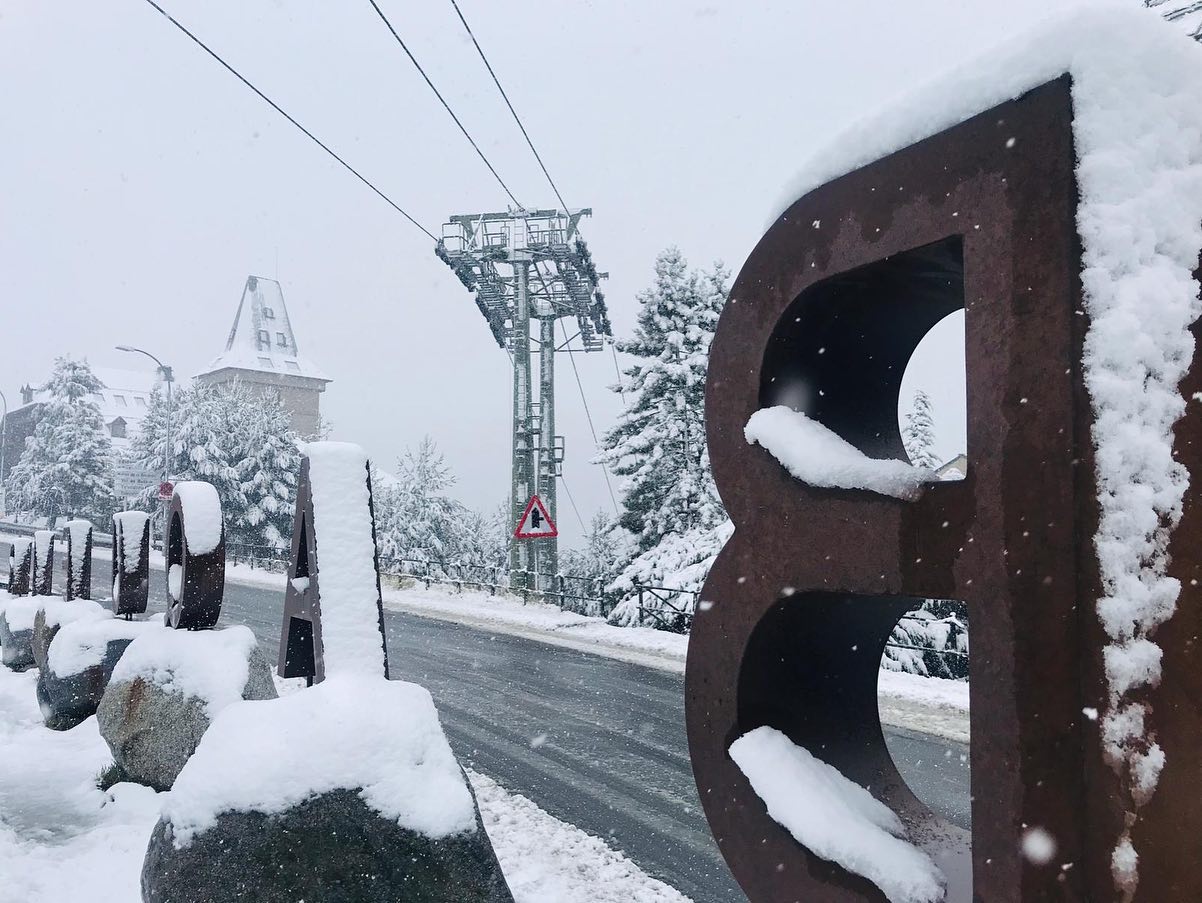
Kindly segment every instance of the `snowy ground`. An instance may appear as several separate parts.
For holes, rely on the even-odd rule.
[[[648,628],[630,628],[610,626],[603,620],[560,610],[556,606],[537,602],[524,603],[517,597],[470,591],[456,592],[451,586],[432,584],[428,590],[420,584],[406,588],[384,586],[385,608],[517,636],[676,673],[684,673],[688,637]],[[968,683],[881,670],[878,683],[880,714],[883,723],[964,743],[970,739]],[[285,575],[239,565],[227,565],[227,581],[283,590]],[[94,549],[95,561],[110,561],[110,550]],[[162,569],[162,553],[151,552],[152,566]]]
[[[0,669],[0,903],[136,903],[140,900],[139,877],[145,848],[165,795],[130,783],[118,784],[106,793],[95,788],[95,777],[112,759],[92,717],[71,731],[54,733],[43,726],[35,698],[36,670],[20,674]],[[517,903],[687,903],[688,898],[646,874],[603,841],[552,817],[522,796],[512,794],[483,774],[470,773],[482,816]]]

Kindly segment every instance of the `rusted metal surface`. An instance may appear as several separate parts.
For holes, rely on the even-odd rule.
[[[138,536],[126,536],[125,532],[127,524],[123,516],[131,512],[119,512],[113,516],[111,531],[113,537],[112,552],[112,608],[115,615],[128,618],[145,612],[148,604],[149,589],[150,520],[145,516],[140,520],[141,528]],[[130,567],[129,553],[137,549],[137,561]]]
[[[224,589],[225,567],[225,530],[222,522],[219,543],[210,551],[199,553],[189,547],[187,526],[182,498],[178,491],[173,496],[168,512],[168,525],[166,545],[166,570],[168,586],[168,610],[164,619],[169,626],[178,629],[196,630],[213,628],[220,617]],[[172,591],[172,567],[180,567],[179,589],[178,598]]]
[[[304,677],[310,685],[325,680],[326,668],[323,641],[322,607],[318,542],[322,527],[314,518],[313,489],[309,457],[302,456],[292,537],[291,558],[289,564],[277,671],[282,678]],[[369,463],[365,471],[368,505],[361,515],[371,520],[374,557],[376,609],[381,646],[384,654],[383,677],[388,677],[387,645],[384,627],[378,550]],[[331,599],[327,604],[336,605],[338,599]]]
[[[708,576],[690,640],[686,680],[688,735],[700,797],[726,860],[753,903],[882,900],[875,886],[809,854],[772,820],[726,751],[734,738],[769,723],[865,786],[899,813],[914,839],[950,872],[949,900],[1113,900],[1109,856],[1123,826],[1117,779],[1102,759],[1099,726],[1081,711],[1103,707],[1102,635],[1092,603],[1102,594],[1093,540],[1098,520],[1090,406],[1080,367],[1086,322],[1082,300],[1069,80],[1065,77],[835,181],[799,199],[767,232],[738,275],[711,350],[706,413],[715,480],[737,529]],[[810,413],[874,456],[896,455],[901,448],[896,416],[901,373],[918,339],[948,308],[948,301],[900,284],[858,312],[861,296],[827,290],[857,268],[951,241],[962,249],[967,371],[968,474],[966,480],[932,485],[916,503],[867,493],[816,489],[791,478],[766,450],[748,445],[742,428],[760,406],[781,402],[772,379],[797,367],[826,400]],[[922,597],[967,601],[971,623],[972,836],[938,818],[910,792],[885,749],[877,711],[876,680],[881,648],[898,616]],[[1195,790],[1202,785],[1202,676],[1196,643],[1202,624],[1196,580],[1202,580],[1202,514],[1192,487],[1172,545],[1172,573],[1182,579],[1181,613],[1156,635],[1165,650],[1165,685],[1152,715],[1170,763],[1133,833],[1140,855],[1139,900],[1202,900],[1202,810]],[[1042,826],[1058,843],[1052,864],[1039,866],[1021,856],[1023,826]],[[1192,468],[1202,462],[1202,418],[1190,413],[1178,427],[1178,458]],[[784,340],[796,315],[824,337],[821,364],[804,336]],[[1197,366],[1183,388],[1202,392]],[[888,358],[870,365],[865,353]]]
[[[68,524],[63,530],[66,547],[64,598],[68,601],[75,599],[91,599],[91,578],[92,564],[91,559],[93,544],[93,527],[89,524],[83,532],[83,549],[74,549],[75,533]],[[80,565],[76,567],[77,560]]]
[[[22,554],[16,555],[17,546],[15,540],[10,546],[8,585],[8,590],[11,595],[18,596],[24,596],[30,594],[32,567],[32,540],[26,545]]]

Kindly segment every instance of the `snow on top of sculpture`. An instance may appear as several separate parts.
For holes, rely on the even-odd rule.
[[[137,571],[141,561],[141,542],[144,530],[149,519],[149,515],[145,512],[139,511],[124,511],[114,514],[114,521],[118,530],[124,556],[124,568],[127,573],[133,573]]]
[[[55,533],[50,530],[40,530],[35,530],[34,537],[35,569],[39,572],[45,567],[48,557],[51,553],[52,545],[55,538]]]
[[[102,663],[109,643],[115,640],[134,639],[146,632],[162,630],[162,625],[156,621],[129,621],[107,616],[103,618],[77,620],[63,626],[55,636],[49,648],[47,662],[49,670],[58,677],[81,673],[88,668]]]
[[[745,437],[749,443],[758,443],[766,449],[795,477],[814,486],[831,488],[864,489],[906,500],[917,499],[926,483],[938,479],[933,471],[894,459],[877,459],[869,457],[825,426],[786,406],[781,405],[757,410],[746,424]]]
[[[142,678],[168,691],[196,697],[204,701],[210,717],[224,707],[240,700],[249,677],[249,656],[258,643],[249,627],[238,625],[221,630],[188,632],[171,630],[158,630],[141,633],[129,646],[114,669],[111,680],[116,683]]]
[[[1139,10],[1110,9],[1074,11],[944,77],[877,116],[863,118],[807,164],[790,189],[783,207],[817,186],[957,124],[1067,73],[1071,75],[1079,202],[1077,221],[1082,245],[1082,279],[1089,324],[1084,346],[1084,376],[1093,409],[1097,491],[1101,514],[1095,541],[1104,590],[1095,607],[1109,641],[1104,651],[1109,694],[1102,725],[1104,756],[1130,779],[1129,821],[1155,790],[1165,754],[1145,728],[1146,705],[1131,698],[1130,692],[1159,684],[1162,654],[1152,634],[1175,613],[1181,584],[1165,573],[1170,535],[1179,522],[1190,473],[1173,458],[1173,427],[1187,406],[1177,386],[1191,363],[1195,344],[1189,328],[1202,312],[1195,272],[1202,241],[1202,45],[1182,38],[1175,28]],[[1138,881],[1136,853],[1126,833],[1113,850],[1112,869],[1119,888],[1130,892]]]
[[[111,617],[111,613],[98,603],[85,599],[67,600],[60,596],[43,596],[37,597],[46,625],[64,625],[83,620],[99,620]]]
[[[189,553],[196,555],[205,555],[216,549],[221,540],[223,524],[220,499],[216,489],[211,483],[200,481],[184,481],[175,485],[174,491],[181,501],[186,521],[186,538]]]
[[[29,550],[32,544],[32,537],[15,536],[9,540],[10,546],[10,557],[19,561]]]
[[[769,814],[801,843],[816,854],[870,880],[879,887],[891,903],[937,903],[945,898],[945,879],[928,855],[904,839],[905,827],[895,813],[860,786],[791,741],[786,735],[771,727],[760,727],[740,737],[730,747],[730,755],[767,807]]]
[[[379,589],[374,531],[369,500],[367,455],[359,445],[340,442],[310,442],[302,450],[308,458],[317,546],[317,571],[322,601],[321,616],[322,653],[327,674],[350,670],[380,675],[385,674],[385,652],[380,631]]]
[[[31,597],[13,597],[7,600],[3,610],[9,629],[14,632],[33,629],[37,612],[41,609],[43,597],[35,596]]]
[[[220,711],[175,783],[164,805],[163,817],[171,822],[177,848],[187,846],[195,835],[212,827],[223,812],[280,813],[317,795],[341,789],[356,790],[367,805],[384,817],[395,819],[401,827],[435,838],[475,831],[475,809],[464,776],[443,733],[430,693],[416,684],[386,680],[375,674],[334,674],[312,688],[274,700],[238,702]]]

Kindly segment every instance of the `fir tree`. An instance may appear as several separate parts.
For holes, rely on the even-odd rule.
[[[917,467],[936,469],[942,464],[934,452],[935,436],[934,424],[929,395],[924,390],[917,390],[914,395],[911,409],[905,416],[905,423],[902,433],[903,445],[912,464]]]
[[[569,590],[587,601],[566,600],[566,607],[587,615],[607,614],[615,600],[609,586],[618,575],[618,570],[623,563],[622,532],[614,529],[614,519],[599,510],[590,521],[583,548],[566,550],[560,557],[560,570],[570,583]]]
[[[456,561],[466,545],[464,537],[467,509],[446,494],[456,480],[433,440],[427,435],[416,449],[408,449],[399,460],[396,485],[382,492],[377,509],[377,530],[381,555],[396,558],[405,558],[428,562]]]
[[[623,391],[627,407],[616,426],[605,434],[600,458],[625,480],[622,490],[623,511],[617,524],[632,536],[632,546],[611,587],[623,597],[611,616],[618,623],[635,623],[638,612],[634,581],[657,585],[686,568],[696,569],[690,550],[701,550],[701,562],[711,557],[707,539],[725,522],[725,514],[712,481],[703,414],[708,351],[727,292],[728,274],[719,263],[707,274],[690,269],[679,251],[671,247],[656,258],[654,286],[639,294],[640,309],[633,338],[618,343],[618,349],[636,360],[624,370],[625,384],[614,389]]]
[[[214,484],[221,500],[227,536],[232,541],[279,546],[287,544],[291,531],[300,456],[296,434],[290,429],[290,418],[278,397],[270,393],[257,393],[238,383],[215,386],[207,383],[197,383],[174,394],[171,413],[172,431],[171,476],[177,480],[198,480]],[[131,445],[130,458],[140,466],[157,471],[162,466],[166,437],[166,400],[156,389],[152,394],[140,433]],[[158,505],[153,487],[148,489],[139,502],[151,511]]]
[[[51,377],[42,390],[50,393],[32,435],[28,437],[21,457],[8,476],[8,489],[16,510],[26,510],[53,523],[55,518],[64,514],[82,516],[103,524],[114,510],[112,447],[95,398],[104,387],[86,362],[57,358]]]

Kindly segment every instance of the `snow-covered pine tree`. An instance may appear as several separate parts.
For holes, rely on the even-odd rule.
[[[41,388],[50,394],[20,459],[8,474],[8,490],[14,509],[28,511],[51,522],[60,515],[76,515],[104,523],[114,510],[112,448],[95,398],[104,387],[86,362],[57,358],[49,381]]]
[[[719,263],[707,275],[691,269],[677,248],[669,248],[656,258],[654,286],[639,294],[640,310],[633,338],[618,342],[618,349],[636,360],[624,370],[625,385],[613,387],[625,393],[626,407],[616,426],[605,434],[600,458],[625,480],[620,525],[634,538],[631,556],[620,569],[614,586],[626,594],[611,616],[619,623],[634,623],[638,618],[637,600],[631,590],[635,577],[645,583],[658,583],[677,570],[683,553],[721,525],[726,517],[712,480],[704,427],[704,388],[710,343],[727,293],[728,274]]]
[[[381,556],[393,558],[405,558],[425,562],[457,561],[466,544],[464,537],[467,509],[445,494],[454,483],[455,478],[433,440],[426,435],[416,449],[408,449],[398,461],[397,484],[383,492],[377,508],[377,532]]]
[[[913,466],[931,469],[937,469],[941,464],[934,451],[935,437],[934,423],[929,395],[921,388],[914,393],[911,408],[906,414],[902,435],[903,445]]]
[[[1195,0],[1191,2],[1182,2],[1182,0],[1144,0],[1144,5],[1149,8],[1158,10],[1163,17],[1168,21],[1181,23],[1187,31],[1188,35],[1196,41],[1202,42],[1202,2]]]
[[[567,599],[565,607],[593,616],[607,614],[617,600],[609,588],[624,561],[622,545],[626,533],[614,529],[614,519],[599,510],[591,519],[582,548],[567,549],[560,555],[560,571],[567,578],[569,591],[581,597],[584,601]]]
[[[289,544],[295,510],[297,483],[300,464],[300,450],[296,434],[292,431],[290,415],[276,394],[269,393],[252,396],[242,408],[241,459],[237,466],[240,475],[241,491],[248,504],[235,528],[238,533],[270,546],[283,547]]]
[[[178,480],[200,480],[214,484],[221,499],[228,540],[273,546],[286,545],[290,536],[299,466],[299,451],[286,409],[275,395],[257,393],[238,383],[215,386],[201,382],[175,392],[172,408],[172,476]],[[155,471],[161,469],[166,438],[166,401],[157,389],[152,394],[140,433],[131,445],[130,458],[139,465]],[[139,500],[141,506],[152,511],[158,504],[152,487]]]

